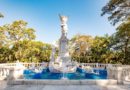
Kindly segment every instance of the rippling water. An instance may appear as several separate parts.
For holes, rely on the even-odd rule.
[[[89,73],[88,71],[78,68],[77,69],[75,73],[51,73],[47,67],[46,69],[44,69],[39,73],[37,73],[32,70],[25,70],[24,73],[24,78],[27,79],[53,79],[51,80],[56,79],[62,79],[64,75],[64,79],[65,78],[72,80],[88,79],[107,79],[107,70],[103,69],[93,69],[93,73]]]

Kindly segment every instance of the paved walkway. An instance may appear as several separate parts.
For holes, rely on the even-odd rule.
[[[113,85],[105,86],[91,85],[58,85],[60,86],[54,85],[9,85],[7,86],[5,81],[0,81],[0,90],[130,90],[130,84],[124,85]]]

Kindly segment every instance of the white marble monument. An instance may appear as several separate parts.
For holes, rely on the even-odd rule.
[[[75,64],[71,62],[71,58],[69,54],[68,45],[68,41],[69,41],[67,37],[68,26],[67,25],[68,17],[66,16],[60,16],[61,26],[61,32],[62,34],[59,40],[59,48],[58,46],[59,50],[59,51],[57,59],[54,60],[54,51],[55,51],[53,46],[51,58],[49,65],[49,68],[51,72],[75,72],[77,67],[76,66]]]

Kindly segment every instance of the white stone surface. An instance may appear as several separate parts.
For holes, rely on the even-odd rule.
[[[68,85],[70,86],[66,85],[67,86],[63,85],[58,86],[54,85],[44,85],[46,86],[42,85],[17,85],[13,86],[8,86],[4,89],[2,90],[130,90],[130,86],[127,85],[123,86],[103,86],[89,85]]]
[[[130,82],[126,85],[103,85],[105,86],[97,85],[6,85],[6,81],[0,81],[0,90],[130,90]]]
[[[16,80],[10,81],[9,80],[8,85],[117,85],[117,80],[110,80],[112,79],[108,80],[32,80],[34,79],[29,80],[19,79],[20,80]]]

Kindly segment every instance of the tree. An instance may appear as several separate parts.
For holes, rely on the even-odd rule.
[[[116,55],[115,59],[119,58],[118,59],[118,61],[124,64],[129,64],[130,62],[130,20],[129,22],[130,18],[130,11],[129,13],[130,7],[130,0],[109,0],[109,1],[102,9],[102,16],[106,14],[108,14],[109,15],[108,20],[111,21],[112,24],[114,25],[119,22],[121,23],[117,28],[115,33],[110,37],[112,37],[111,39],[111,43],[110,45],[113,50],[114,53],[116,53]]]
[[[110,36],[106,35],[102,37],[97,36],[94,38],[93,43],[91,47],[91,53],[92,59],[91,57],[92,62],[105,63],[111,62],[110,61],[110,60],[112,57],[111,52],[109,48],[109,44],[111,43],[110,38]]]
[[[0,27],[0,46],[1,50],[5,49],[10,51],[11,49],[11,54],[9,55],[6,54],[8,53],[3,53],[4,56],[4,54],[8,56],[9,59],[11,57],[12,60],[11,61],[23,58],[22,54],[23,55],[26,55],[22,53],[22,51],[26,50],[22,48],[20,43],[23,41],[30,41],[35,39],[34,29],[30,28],[27,28],[27,22],[26,22],[22,20],[18,20],[20,21],[15,21],[11,24],[7,24],[3,26]],[[17,46],[17,50],[12,49],[12,47],[15,47],[13,46]]]
[[[5,37],[4,32],[0,26],[0,48],[1,48],[4,41],[5,41]],[[0,12],[0,18],[3,18],[4,17]]]
[[[3,18],[4,17],[2,13],[0,13],[0,18]]]
[[[126,21],[128,22],[125,22],[118,26],[120,27],[117,28],[116,37],[118,37],[118,44],[117,42],[118,46],[117,44],[118,50],[121,50],[123,52],[124,56],[124,63],[130,63],[130,21]]]
[[[12,56],[12,52],[8,47],[4,46],[0,48],[0,63],[5,63],[11,61],[13,57]]]
[[[91,36],[87,35],[75,35],[70,41],[71,50],[69,51],[71,51],[72,59],[77,60],[79,62],[89,62],[89,53],[90,49],[93,39]]]
[[[34,40],[35,38],[35,33],[34,35],[35,30],[31,28],[27,28],[27,22],[26,22],[22,20],[18,20],[20,21],[15,21],[11,24],[7,24],[0,27],[0,43],[1,43],[8,46],[12,46],[13,44],[19,42],[17,41],[26,40]]]
[[[4,25],[3,28],[3,29],[7,30],[4,32],[8,35],[5,36],[7,37],[9,41],[14,42],[14,43],[22,40],[31,40],[35,39],[35,33],[34,35],[35,30],[31,28],[27,28],[27,22],[26,22],[22,20],[18,20],[20,21],[15,21],[11,24]]]
[[[43,43],[38,41],[34,41],[24,40],[22,41],[20,41],[12,47],[12,49],[14,56],[16,59],[13,61],[19,60],[23,62],[36,62],[49,61],[51,50],[51,48],[49,44]],[[20,49],[19,47],[20,45]]]
[[[129,17],[130,19],[130,11],[129,13],[130,7],[130,0],[110,0],[102,9],[102,14],[100,15],[104,16],[102,15],[108,14],[109,15],[108,20],[110,20],[113,25],[114,25],[119,22],[122,21],[124,21],[128,19]]]
[[[4,45],[7,41],[7,39],[5,33],[5,29],[2,28],[4,27],[0,27],[0,49],[3,45],[4,47]]]

